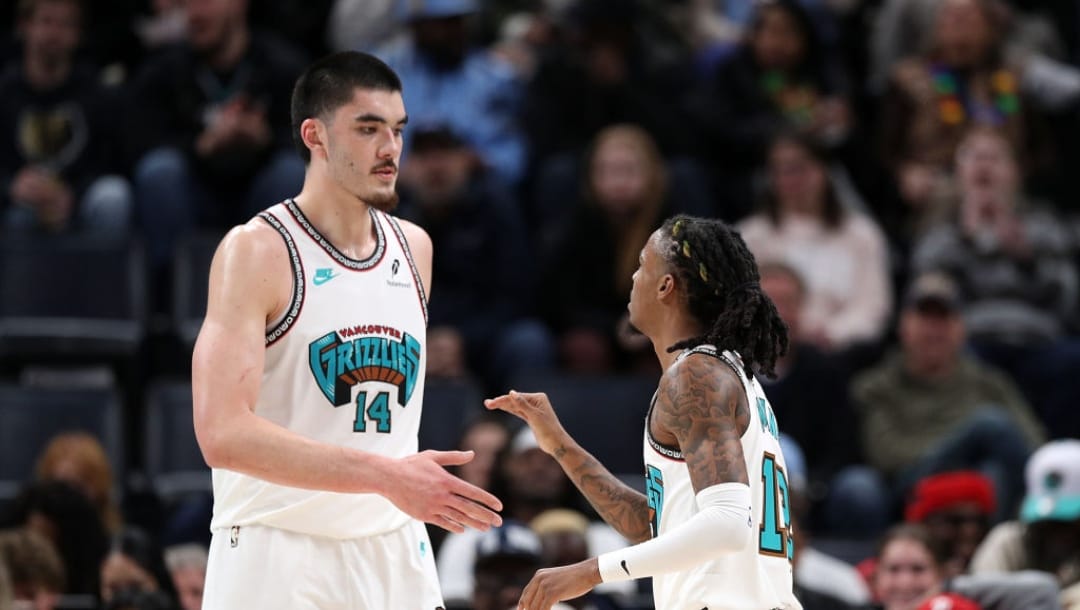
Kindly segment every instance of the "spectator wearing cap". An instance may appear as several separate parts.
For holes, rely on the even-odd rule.
[[[1002,523],[992,530],[977,550],[972,561],[972,571],[977,574],[995,574],[1025,570],[1037,570],[1054,575],[1061,588],[1061,605],[1067,610],[1080,609],[1080,440],[1066,439],[1046,443],[1033,454],[1026,467],[1026,494],[1019,515],[1019,520]]]
[[[1057,586],[1047,575],[1031,572],[1019,572],[1006,575],[968,574],[972,556],[978,546],[986,536],[991,517],[995,512],[995,500],[992,482],[985,476],[973,471],[953,471],[925,477],[917,483],[905,508],[905,521],[922,525],[942,554],[941,570],[949,580],[948,588],[969,598],[986,608],[994,610],[1027,610],[1033,608],[1049,610],[1056,608]],[[937,610],[931,605],[929,610]]]
[[[956,157],[958,207],[954,220],[937,225],[914,246],[913,265],[917,272],[939,270],[951,275],[965,298],[961,310],[972,347],[980,358],[1011,375],[1054,439],[1080,436],[1080,410],[1075,408],[1075,398],[1080,392],[1080,340],[1068,334],[1080,304],[1080,278],[1074,259],[1076,246],[1062,218],[1046,208],[1035,205],[1022,190],[1019,154],[1001,132],[983,126],[969,131],[960,142]]]
[[[943,568],[947,575],[955,575],[966,572],[975,550],[988,531],[990,520],[996,509],[996,503],[993,484],[989,478],[975,471],[955,471],[927,476],[917,482],[905,508],[905,520],[910,523],[921,523],[941,545],[946,555]]]
[[[444,124],[421,124],[413,131],[412,150],[402,163],[398,214],[424,228],[432,238],[440,278],[437,294],[430,302],[428,375],[457,378],[470,370],[480,374],[495,391],[519,369],[542,369],[554,362],[553,340],[543,325],[526,317],[532,287],[527,233],[518,203],[452,128]]]
[[[372,49],[388,43],[402,34],[399,0],[332,0],[329,18],[326,25],[326,42],[332,51],[343,51],[357,49],[368,52]]]
[[[472,610],[505,610],[516,606],[525,586],[537,570],[544,567],[541,542],[537,535],[525,525],[515,520],[506,520],[503,525],[480,534],[475,543],[475,561],[473,565],[474,586],[472,596]]]
[[[531,521],[528,526],[538,535],[542,546],[544,566],[570,565],[587,559],[595,555],[589,544],[589,531],[592,526],[583,514],[575,510],[558,508],[545,511]],[[636,588],[632,580],[619,583],[607,583],[601,585],[582,596],[565,602],[569,606],[577,610],[615,610],[619,607],[609,593],[617,593],[623,596],[633,594]]]
[[[905,296],[899,322],[900,350],[853,380],[852,391],[864,456],[870,468],[855,465],[840,473],[828,505],[829,518],[864,528],[862,534],[875,532],[889,522],[893,509],[918,479],[930,474],[956,469],[976,469],[993,480],[999,514],[1008,514],[1020,499],[1024,463],[1033,448],[1042,440],[1042,430],[1033,412],[1010,381],[1001,373],[977,362],[963,352],[966,334],[957,287],[946,274],[932,273],[917,277]]]
[[[445,124],[461,137],[498,178],[510,185],[516,185],[523,175],[526,161],[526,140],[520,121],[522,86],[512,66],[485,49],[473,47],[469,39],[467,19],[479,11],[477,0],[400,0],[399,16],[407,23],[409,35],[376,49],[375,53],[398,74],[402,82],[402,94],[412,122],[422,124]],[[406,129],[406,159],[412,143],[410,132]]]

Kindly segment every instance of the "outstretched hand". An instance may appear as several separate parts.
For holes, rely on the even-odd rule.
[[[518,606],[518,610],[550,610],[557,602],[578,598],[591,590],[601,582],[597,559],[593,558],[575,564],[538,570],[523,591]]]
[[[427,450],[398,460],[397,467],[388,473],[390,480],[386,497],[403,511],[413,517],[455,533],[460,533],[469,528],[485,531],[493,526],[501,526],[502,520],[496,511],[502,510],[502,503],[495,496],[447,472],[444,467],[461,465],[473,460],[473,451],[441,451]]]
[[[523,420],[532,430],[537,439],[539,446],[546,454],[553,455],[561,447],[565,446],[568,436],[558,419],[546,394],[542,393],[520,393],[513,390],[508,394],[484,401],[484,406],[490,410],[498,409],[512,414]]]

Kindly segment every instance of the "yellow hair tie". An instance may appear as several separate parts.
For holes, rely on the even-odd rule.
[[[683,240],[682,245],[682,253],[685,257],[690,258],[691,256],[690,247],[688,241]]]
[[[674,223],[672,230],[672,237],[677,237],[682,227],[683,220],[679,220]]]
[[[699,263],[699,274],[702,280],[707,283],[708,281],[708,274],[706,269],[703,263]]]

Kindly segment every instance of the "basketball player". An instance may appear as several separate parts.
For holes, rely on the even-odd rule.
[[[642,251],[638,270],[634,273],[629,308],[630,322],[651,340],[664,371],[645,423],[646,496],[623,484],[566,434],[544,394],[511,393],[485,402],[487,407],[509,411],[529,423],[542,449],[553,456],[602,517],[635,545],[572,565],[538,571],[523,592],[519,607],[528,610],[547,610],[557,601],[576,598],[600,583],[652,577],[656,610],[801,609],[792,592],[792,543],[785,463],[778,440],[777,421],[752,370],[771,374],[776,359],[787,346],[787,333],[774,307],[760,289],[756,265],[741,238],[721,221],[677,216],[652,235]]]
[[[297,146],[307,165],[303,190],[294,198],[273,206],[224,237],[211,266],[208,312],[192,357],[195,429],[206,461],[213,469],[214,504],[213,531],[203,608],[207,610],[344,608],[371,610],[398,608],[433,610],[443,604],[423,521],[457,532],[501,523],[497,498],[447,473],[443,467],[469,462],[472,452],[417,452],[419,419],[424,390],[426,305],[431,283],[432,243],[424,231],[387,213],[396,204],[395,185],[406,117],[399,78],[381,61],[364,53],[337,53],[315,63],[297,80],[292,99],[292,125]]]

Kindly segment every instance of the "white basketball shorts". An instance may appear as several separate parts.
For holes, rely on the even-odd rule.
[[[236,610],[242,608],[258,608],[262,610],[389,610],[435,610],[443,606],[432,549],[424,526],[419,521],[411,521],[403,527],[383,535],[351,540],[341,540],[311,536],[269,527],[254,525],[214,531],[210,547],[202,610]]]

